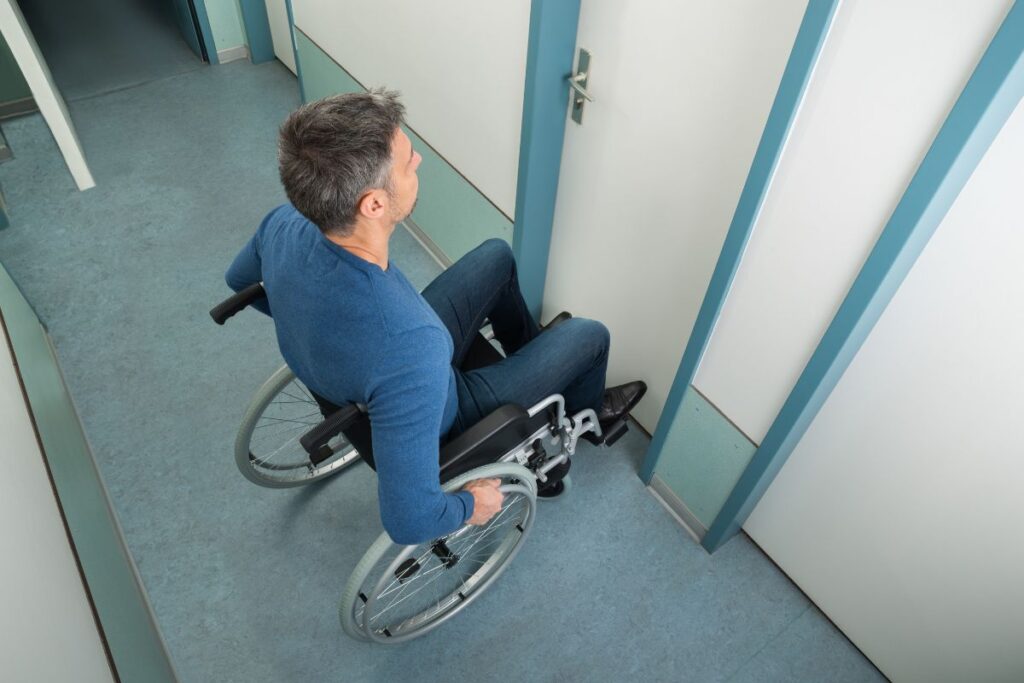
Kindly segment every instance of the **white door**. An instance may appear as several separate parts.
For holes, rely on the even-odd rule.
[[[292,42],[291,31],[286,4],[286,0],[265,0],[275,56],[280,61],[294,73],[296,73],[296,67]]]
[[[582,125],[567,123],[544,304],[544,319],[563,309],[605,322],[612,334],[609,383],[642,377],[650,386],[648,396],[632,414],[650,431],[654,430],[727,231],[805,9],[807,0],[779,0],[775,2],[705,2],[701,0],[653,0],[641,3],[582,0],[577,46],[592,52],[588,89],[597,101],[586,105]]]

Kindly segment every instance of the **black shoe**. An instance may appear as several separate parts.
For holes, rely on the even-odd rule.
[[[541,332],[548,331],[561,323],[572,318],[572,314],[566,311],[563,311],[556,316],[550,321],[547,324],[540,327]]]
[[[647,390],[647,385],[642,381],[635,381],[606,389],[601,408],[597,414],[598,420],[602,429],[602,437],[598,437],[592,432],[587,432],[581,436],[597,446],[603,443],[611,445],[626,432],[625,418],[644,396]]]

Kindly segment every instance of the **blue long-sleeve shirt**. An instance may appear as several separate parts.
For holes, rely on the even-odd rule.
[[[312,390],[336,404],[361,403],[368,407],[378,482],[380,513],[384,528],[396,543],[416,544],[448,533],[465,523],[473,511],[473,496],[467,492],[444,494],[439,481],[439,440],[455,421],[458,404],[452,360],[453,339],[432,308],[392,262],[386,271],[331,242],[289,203],[272,210],[226,272],[227,284],[237,291],[262,279],[268,300],[256,306],[274,319],[280,351],[289,367]]]

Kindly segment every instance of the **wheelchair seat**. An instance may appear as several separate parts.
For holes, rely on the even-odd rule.
[[[441,470],[440,479],[442,483],[479,466],[495,462],[510,451],[555,421],[554,409],[545,410],[531,418],[525,408],[512,404],[505,404],[441,447],[439,461]],[[341,432],[370,467],[375,470],[370,420],[368,415],[355,404],[339,407],[313,393],[327,419],[299,439],[315,465],[333,454],[327,443]]]
[[[440,461],[442,483],[479,466],[495,462],[524,441],[555,420],[553,408],[531,418],[527,410],[521,406],[508,404],[500,407],[447,443],[441,442]],[[326,419],[301,437],[300,442],[315,465],[333,455],[327,443],[341,432],[371,468],[375,469],[370,420],[364,409],[354,404],[339,406],[309,390]],[[481,335],[477,335],[462,366],[466,370],[485,366],[502,358],[501,354]]]

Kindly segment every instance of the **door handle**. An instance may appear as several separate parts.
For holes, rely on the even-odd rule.
[[[586,89],[589,77],[590,55],[588,50],[580,48],[575,73],[566,78],[571,89],[572,102],[571,117],[577,124],[582,124],[583,109],[586,102],[593,102],[594,98]]]
[[[584,86],[586,83],[588,76],[587,72],[581,72],[567,78],[572,89],[580,96],[590,102],[594,101],[593,97],[585,90]]]

